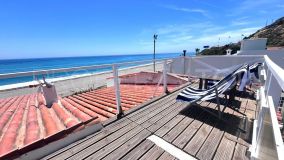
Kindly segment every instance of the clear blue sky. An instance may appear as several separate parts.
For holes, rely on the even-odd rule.
[[[163,53],[174,52],[180,52],[184,49],[191,51],[198,47],[200,48],[204,45],[217,45],[220,36],[220,45],[230,41],[234,42],[240,39],[242,34],[246,36],[254,32],[265,25],[266,21],[270,23],[274,20],[284,15],[284,0],[225,0],[223,1],[203,0],[115,0],[0,0],[0,59],[41,57],[84,56],[97,55],[120,54],[152,53],[153,42],[152,37],[154,33],[158,33],[157,52]]]

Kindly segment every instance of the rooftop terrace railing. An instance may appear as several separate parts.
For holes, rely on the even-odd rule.
[[[50,82],[55,82],[54,88],[51,94],[57,94],[61,92],[59,90],[72,89],[72,93],[78,93],[78,89],[76,92],[73,91],[75,87],[85,85],[84,89],[79,90],[79,92],[86,90],[86,91],[90,88],[89,84],[93,83],[97,83],[95,89],[104,85],[108,85],[109,77],[113,77],[113,81],[112,85],[114,86],[116,103],[117,107],[118,115],[122,113],[121,106],[121,101],[119,83],[119,75],[128,74],[133,72],[144,71],[153,71],[152,66],[152,60],[148,60],[144,61],[136,61],[120,63],[100,65],[86,66],[69,68],[65,68],[46,70],[33,71],[3,74],[0,74],[0,79],[6,79],[19,77],[30,76],[34,77],[34,81],[26,83],[13,84],[13,85],[0,86],[0,93],[8,95],[7,93],[11,90],[11,95],[18,94],[22,94],[20,89],[25,90],[30,89],[31,86],[35,88],[40,86],[39,83],[43,83],[42,79],[36,81],[38,75],[40,78],[44,76],[52,78],[47,80]],[[167,63],[173,59],[160,59],[156,61],[156,65],[157,71],[163,71],[163,77],[161,77],[162,83],[164,87],[164,91],[167,91],[166,78],[163,78],[166,74]],[[55,78],[51,76],[56,73],[63,73],[81,71],[85,73],[89,73],[89,70],[94,70],[96,69],[104,69],[100,72],[73,76],[57,77]],[[55,95],[52,99],[46,98],[46,103],[51,104],[57,100]],[[69,93],[63,93],[59,94],[65,96],[72,95]],[[25,93],[38,92],[34,90],[30,91],[26,91]],[[104,74],[106,76],[100,76]],[[91,77],[86,79],[85,77]],[[63,87],[67,85],[69,87]],[[151,93],[154,95],[156,93]],[[17,90],[17,93],[14,91]],[[96,78],[101,77],[103,78]]]
[[[265,85],[260,88],[258,92],[257,100],[259,101],[259,111],[256,119],[254,122],[253,134],[252,141],[252,145],[250,149],[251,153],[251,159],[284,159],[284,152],[283,154],[284,148],[283,141],[280,130],[276,115],[276,110],[278,106],[278,102],[281,94],[284,89],[284,70],[276,64],[266,55],[264,56],[265,64],[265,68],[261,70],[262,76],[265,81]],[[271,157],[274,155],[276,157]]]
[[[63,90],[65,88],[62,88],[62,83],[76,79],[83,79],[84,77],[88,77],[104,73],[111,73],[113,70],[113,66],[115,66],[120,70],[124,70],[137,68],[145,66],[151,66],[153,61],[154,60],[146,60],[144,61],[136,61],[120,63],[100,65],[85,66],[68,68],[64,68],[45,70],[40,70],[24,72],[10,73],[0,74],[0,79],[4,80],[4,82],[11,79],[11,80],[15,80],[17,77],[16,81],[11,84],[5,85],[7,84],[1,85],[4,83],[0,83],[0,88],[0,92],[18,89],[21,88],[25,88],[29,86],[30,85],[37,85],[38,83],[37,79],[42,79],[43,76],[47,77],[49,82],[62,82],[60,86],[56,86],[60,88],[59,90]],[[171,60],[169,59],[158,59],[160,60],[156,60],[158,66],[161,65],[164,60]],[[20,81],[17,79],[25,79],[24,81]]]
[[[56,69],[42,70],[33,71],[23,72],[10,73],[0,74],[0,79],[14,78],[16,77],[31,76],[44,75],[58,73],[74,71],[86,70],[97,69],[105,68],[109,67],[113,67],[114,65],[119,67],[121,66],[145,64],[153,62],[153,60],[146,60],[142,61],[135,61],[119,63],[109,64],[99,65],[83,66],[79,67],[63,68]],[[165,60],[171,60],[169,59],[158,59],[160,60],[155,60],[155,62],[162,62]]]

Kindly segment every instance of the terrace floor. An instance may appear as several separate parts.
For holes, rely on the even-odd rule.
[[[213,112],[217,112],[215,101],[207,102],[203,102],[193,105],[188,105],[188,103],[176,102],[175,99],[179,91],[177,91],[163,98],[126,115],[122,118],[108,125],[98,132],[65,147],[43,158],[44,159],[178,159],[166,151],[147,138],[152,135],[156,135],[187,154],[195,158],[200,159],[248,159],[245,154],[251,143],[252,125],[252,121],[255,117],[256,109],[256,102],[253,97],[253,91],[248,91],[240,95],[238,94],[232,105],[239,107],[239,110],[247,115],[247,125],[244,125],[244,118],[236,112],[228,108],[225,111],[224,117],[229,124],[224,123],[203,110],[199,106],[206,107]],[[242,133],[237,128],[238,126],[242,128],[245,127],[248,132]]]

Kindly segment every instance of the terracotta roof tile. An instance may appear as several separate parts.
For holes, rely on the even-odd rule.
[[[61,103],[63,106],[64,107],[72,113],[72,114],[80,119],[80,121],[87,122],[92,119],[95,118],[99,117],[96,115],[93,116],[93,118],[89,115],[83,112],[77,108],[73,106],[67,102],[65,100],[61,99]]]
[[[48,109],[45,105],[41,104],[39,107],[41,115],[43,121],[44,129],[45,127],[46,136],[50,136],[50,135],[54,134],[59,131],[59,127],[57,125],[50,112],[51,109]]]
[[[20,152],[21,154],[46,144],[59,138],[63,138],[65,135],[83,128],[89,125],[95,124],[101,121],[104,121],[116,115],[116,101],[114,87],[109,87],[70,96],[63,98],[59,97],[58,103],[54,103],[51,107],[47,107],[44,98],[42,94],[32,94],[21,96],[0,99],[0,160],[4,156],[12,156]],[[163,87],[154,85],[123,85],[120,86],[121,94],[121,99],[122,109],[125,111],[138,105],[150,99],[163,93]],[[172,90],[175,86],[169,86],[169,90]]]
[[[93,99],[101,100],[109,103],[116,104],[115,98],[111,98],[111,97],[106,99],[105,97],[102,97],[97,94],[87,93],[82,93],[82,95],[85,95]],[[132,108],[135,104],[136,103],[132,103],[132,105],[127,103],[122,102],[122,106],[124,110],[127,110],[128,108]],[[130,100],[129,102],[131,102]]]
[[[26,123],[26,135],[24,140],[24,144],[26,145],[31,143],[39,139],[40,137],[40,129],[38,119],[37,109],[36,102],[35,97],[36,99],[36,95],[32,95],[29,102],[28,107],[28,111]]]
[[[3,116],[6,116],[5,121],[7,125],[7,127],[6,131],[2,133],[2,136],[0,144],[0,154],[3,153],[8,152],[14,149],[16,144],[15,144],[18,132],[19,129],[22,122],[23,117],[25,109],[26,109],[28,101],[28,96],[23,96],[23,99],[22,97],[20,102],[19,100],[16,106],[16,104],[12,106],[11,110],[6,112]],[[9,122],[8,123],[8,118],[11,121]],[[15,114],[12,113],[15,112]]]
[[[75,95],[76,96],[67,97],[70,99],[77,103],[78,103],[83,106],[92,110],[98,114],[108,118],[110,118],[114,116],[115,116],[115,112],[114,109],[106,107],[97,103],[90,101]],[[110,113],[112,112],[113,111],[113,112],[114,113]]]
[[[69,113],[62,108],[64,107],[61,107],[58,103],[54,103],[52,106],[52,108],[53,108],[60,119],[67,128],[74,127],[76,125],[80,123],[80,122],[77,118],[70,114],[67,114]]]
[[[103,117],[102,116],[97,114],[97,113],[88,108],[85,107],[75,102],[70,99],[66,98],[62,99],[61,98],[61,102],[64,106],[68,106],[69,105],[75,107],[83,113],[85,113],[92,117],[98,117],[103,120],[106,120],[101,118]]]

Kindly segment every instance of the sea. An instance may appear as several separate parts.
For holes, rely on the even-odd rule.
[[[23,72],[54,69],[65,68],[85,66],[95,65],[110,64],[128,62],[134,61],[153,60],[153,54],[136,54],[134,55],[116,55],[100,56],[78,57],[73,57],[51,58],[44,58],[22,59],[18,59],[0,60],[0,74]],[[86,72],[91,73],[106,71],[111,70],[111,68],[105,68],[99,69],[86,71],[86,70],[82,71],[59,73],[52,74],[48,75],[44,75],[48,78],[52,78],[63,77],[73,75],[86,74]],[[6,85],[31,81],[35,80],[35,76],[27,76],[25,77],[20,77],[5,79],[0,79],[0,85]],[[156,59],[174,58],[182,55],[179,53],[165,53],[163,54],[156,54]],[[188,56],[194,56],[194,53],[188,53],[187,57]],[[128,65],[122,67],[129,67],[134,65]],[[39,79],[43,78],[40,75],[38,78]]]

